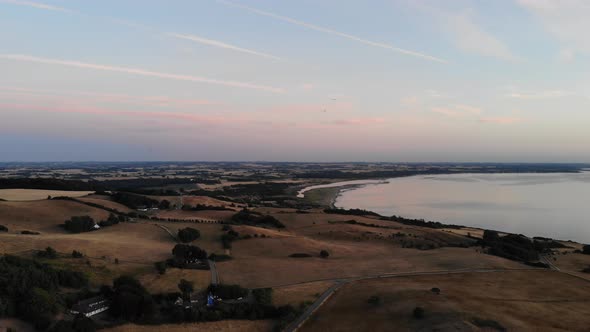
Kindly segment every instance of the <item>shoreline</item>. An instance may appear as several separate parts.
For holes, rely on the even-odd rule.
[[[369,185],[384,184],[389,183],[391,180],[403,177],[424,176],[457,175],[465,175],[484,174],[488,175],[529,174],[554,174],[558,173],[569,174],[573,174],[568,172],[531,172],[509,173],[468,173],[438,174],[423,174],[395,177],[389,177],[385,179],[379,179],[355,180],[365,182],[354,184],[345,184],[352,181],[337,181],[327,184],[317,186],[333,186],[328,187],[312,188],[313,186],[306,187],[298,192],[298,198],[300,193],[305,194],[303,198],[324,207],[333,208],[337,209],[336,204],[339,197],[346,191],[358,189]],[[504,230],[487,227],[481,227],[457,224],[463,229],[471,229],[484,231],[491,230],[506,234],[516,234]],[[567,243],[584,244],[584,242],[568,239],[559,239],[552,236],[550,238],[556,241]],[[532,235],[527,237],[532,239],[536,237],[545,237],[547,236]],[[581,169],[578,173],[586,173],[589,169]],[[333,185],[343,182],[341,185],[334,186]],[[313,194],[308,196],[307,194]],[[371,212],[377,212],[368,210]],[[406,217],[400,215],[400,217]],[[311,188],[307,190],[304,189]]]

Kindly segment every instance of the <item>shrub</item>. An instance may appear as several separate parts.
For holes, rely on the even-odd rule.
[[[375,295],[372,295],[367,301],[367,303],[371,305],[376,306],[380,305],[382,302],[381,298],[379,296]]]
[[[27,235],[40,235],[40,233],[39,232],[24,230],[20,232],[22,233],[20,234]]]
[[[312,257],[312,255],[305,253],[294,253],[290,255],[289,256],[289,257],[294,258],[307,258]]]
[[[425,310],[421,307],[416,307],[413,311],[413,317],[417,319],[421,319],[424,318],[425,312]]]
[[[330,254],[329,253],[329,252],[325,250],[321,250],[320,253],[320,257],[323,258],[328,258]]]
[[[200,236],[200,231],[196,229],[188,227],[178,230],[178,237],[181,242],[186,243],[191,242],[199,238]]]
[[[37,256],[41,258],[53,259],[57,258],[58,255],[56,250],[51,247],[47,247],[45,250],[37,252]]]
[[[94,220],[89,216],[73,216],[70,220],[66,220],[64,226],[65,229],[73,233],[78,233],[91,231],[95,229],[94,227],[96,224]]]
[[[8,232],[8,228],[6,226],[0,225],[0,232]]]
[[[79,252],[80,251],[73,250],[71,256],[74,258],[82,258],[84,257],[83,253]]]
[[[585,245],[583,248],[582,253],[585,254],[590,255],[590,245]]]
[[[439,295],[441,291],[439,290],[441,289],[434,287],[436,288],[432,288],[431,291],[432,292],[436,294],[437,295]]]
[[[507,329],[499,323],[496,321],[488,319],[484,319],[478,318],[476,317],[471,320],[474,325],[481,328],[490,328],[494,329],[498,331],[506,331]]]
[[[167,265],[165,262],[159,261],[161,262],[155,262],[154,265],[156,269],[160,275],[164,275],[166,273]]]

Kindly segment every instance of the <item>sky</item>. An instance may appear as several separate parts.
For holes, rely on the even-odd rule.
[[[325,161],[382,161],[405,162],[440,161],[487,162],[590,162],[590,19],[590,2],[583,0],[505,0],[491,1],[459,0],[440,1],[384,0],[287,0],[108,0],[94,1],[50,0],[44,1],[0,0],[0,161]]]

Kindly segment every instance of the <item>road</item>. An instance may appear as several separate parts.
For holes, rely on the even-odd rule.
[[[324,279],[320,281],[333,281],[336,283],[327,290],[312,304],[303,312],[303,314],[290,324],[282,331],[286,332],[293,332],[298,331],[311,316],[314,313],[339,289],[346,284],[361,280],[388,278],[405,277],[431,275],[447,275],[467,273],[483,273],[500,272],[515,271],[538,270],[544,270],[537,268],[523,268],[519,269],[473,269],[451,270],[430,271],[416,272],[392,273],[361,277],[357,277],[336,279]],[[299,285],[303,283],[295,283]]]

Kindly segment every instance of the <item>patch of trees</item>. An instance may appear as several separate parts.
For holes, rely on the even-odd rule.
[[[74,216],[70,219],[65,221],[63,227],[67,230],[73,233],[89,232],[95,230],[96,223],[92,217],[88,216]]]
[[[21,234],[26,235],[40,235],[40,233],[35,231],[24,230],[20,232]]]
[[[207,210],[224,211],[233,211],[233,209],[225,207],[226,206],[218,206],[203,204],[198,204],[193,206],[189,205],[184,205],[182,206],[182,210],[191,211],[203,211]]]
[[[539,253],[536,249],[534,243],[529,239],[523,235],[509,234],[502,237],[499,236],[498,232],[489,230],[485,230],[481,242],[482,246],[488,246],[490,254],[518,261],[534,261],[539,259]]]
[[[208,258],[210,260],[215,262],[219,262],[228,261],[234,258],[231,257],[231,256],[223,254],[219,254],[211,253]]]
[[[232,227],[228,225],[223,225],[223,230],[227,232],[223,234],[222,233],[221,239],[222,245],[224,249],[231,249],[232,247],[232,242],[238,239],[239,239],[239,233],[235,231]]]
[[[160,275],[164,275],[165,274],[167,269],[167,265],[166,262],[159,261],[161,262],[156,262],[155,261],[154,266]]]
[[[407,225],[409,225],[429,228],[438,229],[444,228],[459,229],[463,227],[459,225],[445,224],[439,222],[431,221],[426,221],[423,219],[414,219],[406,218],[394,215],[390,217],[382,217],[381,220],[393,221]]]
[[[151,208],[158,207],[159,203],[157,200],[144,196],[136,194],[125,192],[118,192],[114,194],[113,193],[112,197],[115,202],[119,203],[128,207],[132,209],[136,209],[145,207],[146,208]]]
[[[266,226],[280,228],[285,228],[284,224],[274,217],[269,215],[263,215],[256,213],[244,208],[244,209],[233,215],[230,221],[235,224],[241,224],[255,226]]]
[[[133,321],[137,322],[146,321],[153,317],[156,312],[156,306],[152,297],[136,278],[128,276],[121,276],[113,281],[113,286],[111,290],[103,290],[108,296],[111,302],[110,311],[113,316],[121,318],[128,321]]]
[[[208,265],[206,261],[207,259],[207,252],[199,247],[186,244],[177,244],[172,251],[174,258],[167,260],[167,265],[180,268],[185,268],[189,267],[194,268],[200,268],[207,269]]]
[[[209,285],[208,291],[222,299],[226,300],[231,299],[235,299],[242,298],[248,295],[249,290],[238,285],[231,285],[219,284],[217,285]]]
[[[330,255],[328,251],[326,250],[321,250],[320,253],[320,257],[323,258],[328,258]]]
[[[585,245],[584,247],[583,245],[582,253],[588,255],[590,255],[590,245]]]
[[[73,258],[83,258],[84,256],[84,254],[83,253],[76,250],[73,250],[71,256]]]
[[[178,237],[181,242],[186,243],[192,242],[200,237],[200,231],[196,229],[188,227],[181,229],[178,230]]]
[[[290,258],[306,258],[313,257],[312,255],[305,253],[294,253],[289,255]]]
[[[0,317],[17,317],[34,324],[36,328],[43,329],[48,327],[59,310],[58,292],[60,287],[79,288],[86,286],[89,282],[83,273],[71,271],[56,269],[46,264],[42,264],[36,261],[9,255],[0,257]]]
[[[328,209],[324,209],[324,213],[331,214],[349,215],[362,216],[368,216],[366,215],[380,217],[382,216],[374,212],[361,209],[350,209],[330,208],[326,208]]]
[[[256,289],[252,290],[252,294],[256,302],[256,303],[266,305],[272,305],[272,301],[273,289],[271,288],[258,288],[260,289]]]
[[[2,225],[0,225],[0,232],[8,232],[8,228],[6,226]]]
[[[36,256],[40,258],[52,259],[56,259],[58,256],[58,255],[57,251],[53,248],[49,246],[44,250],[40,251],[37,252]]]
[[[126,218],[123,216],[118,216],[112,213],[110,213],[108,218],[105,220],[99,222],[98,225],[102,227],[106,227],[118,224],[120,222],[123,220],[123,222]]]

